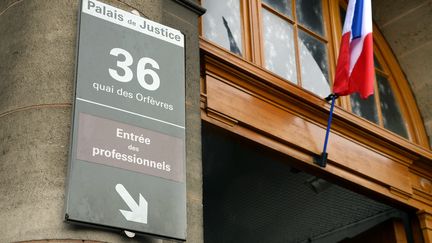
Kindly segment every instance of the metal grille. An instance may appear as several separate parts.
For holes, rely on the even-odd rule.
[[[204,218],[206,243],[220,243],[227,242],[267,243],[306,242],[310,239],[395,209],[338,186],[321,180],[311,183],[314,177],[306,173],[293,170],[287,165],[287,158],[276,156],[270,151],[246,141],[233,139],[227,135],[207,133],[203,143],[204,155]],[[313,189],[312,184],[325,189],[318,193]]]

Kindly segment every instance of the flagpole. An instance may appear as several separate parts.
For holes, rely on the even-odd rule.
[[[323,151],[320,156],[316,156],[314,160],[314,162],[320,166],[321,167],[326,167],[328,153],[326,152],[327,148],[332,119],[335,102],[335,101],[338,97],[338,95],[334,94],[330,94],[329,96],[325,98],[327,102],[331,100],[331,104],[329,116],[327,124],[326,134],[323,149]]]

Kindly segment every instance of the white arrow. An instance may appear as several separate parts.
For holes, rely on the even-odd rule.
[[[128,211],[119,209],[119,210],[128,221],[132,221],[134,222],[147,224],[148,208],[148,203],[145,199],[140,193],[139,196],[139,203],[138,205],[126,189],[122,184],[117,184],[115,188],[118,193],[124,201],[127,204],[131,211]]]

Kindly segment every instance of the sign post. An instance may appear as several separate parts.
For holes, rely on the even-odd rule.
[[[76,73],[76,81],[71,144],[69,159],[68,191],[66,205],[66,221],[76,222],[182,240],[186,240],[186,196],[185,173],[185,86],[184,35],[179,31],[100,2],[93,0],[83,0],[81,5]]]

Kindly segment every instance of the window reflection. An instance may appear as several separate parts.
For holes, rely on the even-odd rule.
[[[361,99],[358,93],[355,93],[350,96],[351,100],[352,112],[376,124],[379,124],[379,120],[378,115],[375,99],[375,95],[373,95],[369,96],[366,100]]]
[[[328,80],[328,69],[327,52],[326,45],[322,42],[311,36],[305,32],[299,30],[299,42],[300,58],[301,66],[302,84],[303,88],[311,91],[316,94],[320,95],[322,97],[327,97],[330,93],[330,88]]]
[[[322,13],[322,7],[321,0],[297,0],[296,3],[297,3],[296,8],[297,18],[300,24],[301,24],[307,27],[313,31],[323,36],[324,34],[323,22]]]
[[[203,18],[203,30],[205,38],[218,44],[236,54],[241,55],[242,45],[242,38],[240,15],[240,4],[239,0],[228,0],[224,1],[212,0],[203,0],[202,3],[207,10]]]
[[[297,79],[295,55],[293,32],[293,26],[287,22],[271,13],[267,10],[263,8],[262,10],[263,20],[265,65],[266,68],[275,73],[294,83],[297,83]]]
[[[273,8],[286,15],[290,17],[292,17],[291,2],[291,0],[263,0],[263,2],[269,5]]]
[[[400,111],[399,106],[395,98],[388,80],[384,77],[380,75],[377,75],[378,88],[381,102],[381,107],[384,127],[408,139],[408,137],[405,125]]]

